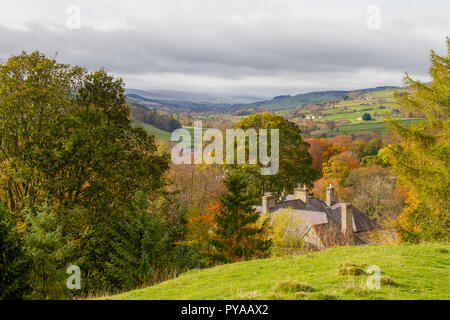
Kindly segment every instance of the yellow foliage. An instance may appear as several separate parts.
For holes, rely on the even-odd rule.
[[[302,225],[302,219],[300,216],[293,213],[292,208],[287,208],[279,211],[275,214],[271,214],[269,218],[269,238],[272,242],[272,256],[278,256],[298,253],[304,249],[302,238],[306,231]],[[266,219],[268,215],[266,215],[261,218]]]

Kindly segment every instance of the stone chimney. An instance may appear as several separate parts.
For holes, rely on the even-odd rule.
[[[348,203],[343,203],[341,206],[341,230],[343,234],[347,236],[351,239],[353,236],[353,212],[352,205]]]
[[[273,208],[275,205],[275,197],[273,193],[271,192],[266,192],[263,197],[262,200],[262,213],[268,213],[272,207]]]
[[[294,189],[294,199],[298,200],[302,200],[305,204],[308,202],[308,190],[306,186],[306,185],[301,186],[301,184],[298,184],[298,187]]]
[[[330,182],[330,186],[326,188],[326,201],[325,201],[327,206],[331,206],[335,200],[334,195],[334,189],[331,183]]]

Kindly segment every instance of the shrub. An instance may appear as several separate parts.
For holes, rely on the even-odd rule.
[[[279,282],[273,287],[273,291],[276,292],[288,293],[301,292],[309,292],[313,291],[313,287],[307,284],[296,282],[298,281],[292,280],[284,280],[286,281]]]
[[[238,291],[238,293],[234,299],[237,300],[254,300],[260,296],[260,293],[257,291],[246,292],[241,289],[241,290]]]
[[[360,266],[353,264],[345,263],[340,265],[338,271],[339,271],[339,275],[351,275],[355,276],[364,275],[366,274],[365,270]]]
[[[383,285],[391,285],[395,284],[395,283],[391,277],[386,275],[382,276],[381,275],[380,282]]]
[[[270,228],[269,237],[272,242],[271,255],[276,256],[291,255],[304,252],[306,248],[302,240],[305,231],[302,225],[302,218],[294,214],[291,209],[287,208],[279,211],[275,214],[267,215],[261,215],[262,219],[269,219]]]
[[[339,298],[338,297],[331,294],[323,293],[316,293],[310,296],[310,300],[339,300]]]

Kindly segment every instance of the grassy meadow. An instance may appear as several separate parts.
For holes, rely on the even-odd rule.
[[[143,289],[123,293],[118,295],[102,297],[102,299],[130,299],[134,300],[149,299],[298,299],[312,299],[317,300],[334,299],[450,299],[450,291],[448,278],[450,273],[450,247],[448,243],[430,244],[390,246],[372,245],[357,247],[335,247],[324,251],[302,255],[258,260],[222,265],[207,269],[189,271],[174,279]],[[377,265],[381,271],[380,289],[368,289],[366,284],[369,277],[365,272],[369,265]]]

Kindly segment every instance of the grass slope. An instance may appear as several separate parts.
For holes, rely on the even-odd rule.
[[[134,120],[134,124],[143,128],[146,132],[155,136],[156,140],[160,140],[169,141],[171,140],[171,133],[167,131],[162,130],[154,126],[140,121]]]
[[[336,247],[325,251],[304,255],[257,260],[219,266],[208,269],[189,271],[172,280],[166,281],[151,287],[108,297],[105,299],[306,299],[450,299],[450,249],[450,244],[432,244],[389,246],[372,245],[361,247]],[[379,290],[366,288],[367,275],[339,275],[339,266],[344,263],[356,264],[366,271],[367,265],[376,265],[380,267],[383,281]]]
[[[157,141],[166,141],[171,142],[171,132],[165,131],[155,127],[155,126],[140,121],[134,120],[133,120],[135,126],[139,126],[143,128],[147,133],[154,135]],[[194,127],[192,127],[184,126],[183,128],[190,132],[191,136],[191,142],[187,141],[182,141],[184,142],[180,145],[187,145],[193,148]],[[208,130],[205,128],[203,128],[203,131]],[[179,143],[175,142],[173,142],[177,144]]]

